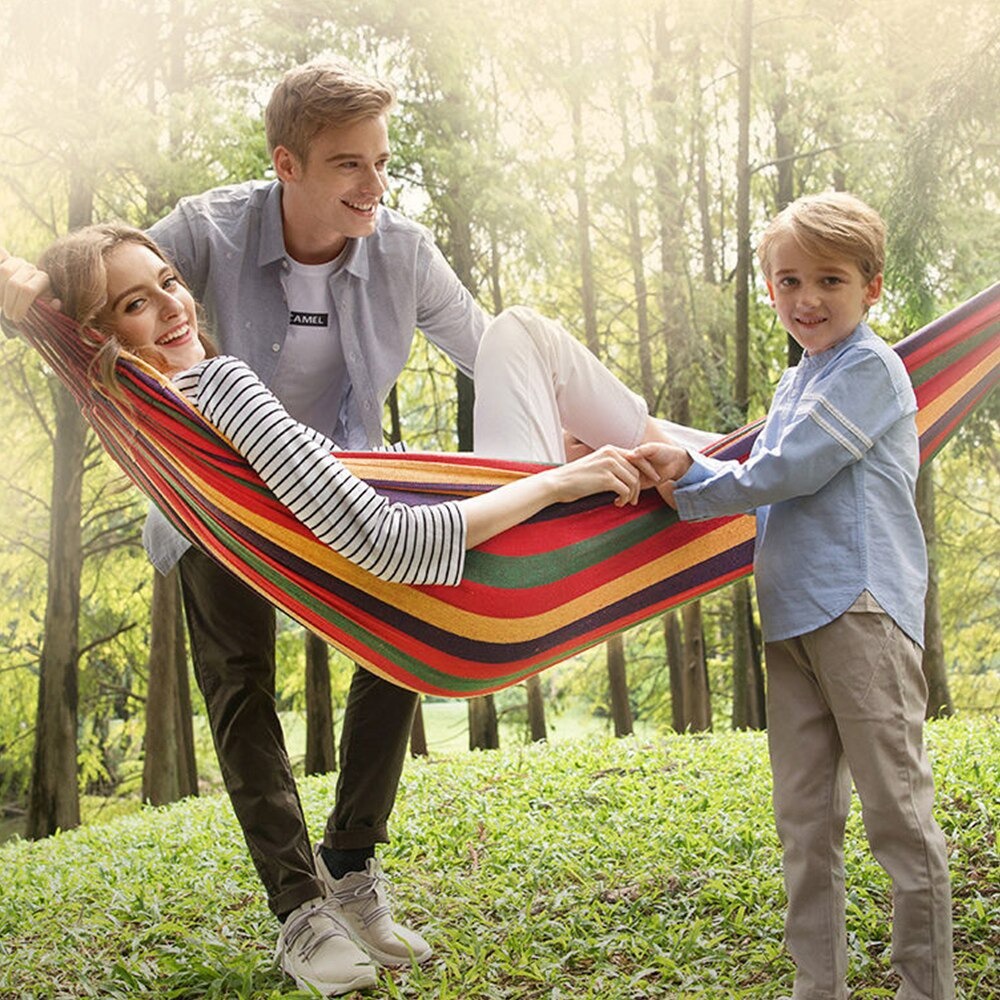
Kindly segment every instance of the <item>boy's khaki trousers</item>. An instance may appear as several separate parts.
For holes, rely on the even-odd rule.
[[[927,694],[919,649],[865,591],[849,611],[827,625],[805,635],[767,645],[769,751],[774,781],[774,804],[788,898],[785,940],[797,968],[793,1000],[845,1000],[847,955],[843,842],[853,776],[870,849],[893,881],[893,965],[902,980],[897,1000],[951,1000],[955,997],[949,879],[945,839],[932,815],[933,781],[922,735]]]

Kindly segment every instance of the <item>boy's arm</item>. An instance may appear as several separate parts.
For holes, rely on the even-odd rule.
[[[752,511],[759,507],[816,493],[842,469],[862,459],[884,433],[899,420],[913,415],[917,406],[906,376],[889,370],[886,359],[871,351],[860,351],[828,377],[817,378],[799,400],[793,411],[782,419],[781,429],[775,440],[757,444],[745,464],[730,462],[717,465],[699,456],[684,477],[677,482],[673,497],[682,520],[697,520]]]

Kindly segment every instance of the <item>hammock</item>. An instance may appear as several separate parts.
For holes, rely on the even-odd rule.
[[[654,491],[647,491],[636,508],[616,509],[605,495],[553,507],[468,553],[464,582],[458,587],[401,585],[382,582],[322,545],[272,497],[257,476],[216,430],[156,371],[131,356],[119,360],[117,376],[125,398],[114,399],[87,375],[96,345],[85,343],[73,321],[39,303],[20,327],[72,393],[106,449],[130,478],[183,533],[283,611],[374,672],[402,686],[433,695],[467,697],[501,689],[604,640],[611,635],[751,573],[755,520],[744,515],[694,523],[679,522]],[[896,345],[916,389],[922,462],[930,459],[1000,378],[1000,287],[999,283]],[[392,499],[418,504],[485,491],[543,466],[460,455],[338,452],[346,466]],[[762,423],[758,420],[718,441],[705,451],[719,458],[745,458]]]

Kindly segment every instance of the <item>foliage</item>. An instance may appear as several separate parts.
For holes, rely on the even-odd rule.
[[[436,958],[421,970],[382,973],[380,989],[384,997],[450,1000],[602,1000],[768,998],[790,989],[791,967],[781,945],[783,905],[779,850],[772,823],[765,741],[761,734],[742,733],[649,742],[597,740],[551,748],[542,745],[407,764],[386,864],[396,881],[396,904],[433,942]],[[275,969],[270,958],[277,926],[266,911],[235,820],[224,798],[214,797],[143,812],[34,843],[15,842],[0,849],[5,878],[0,903],[0,997],[27,1000],[86,998],[302,997]],[[938,816],[948,838],[953,882],[958,977],[965,999],[995,1000],[1000,966],[999,730],[995,719],[938,721],[927,728],[937,784]],[[847,847],[851,980],[859,1000],[893,995],[888,943],[891,900],[887,878],[868,853],[857,807],[850,817]],[[315,832],[322,828],[332,789],[329,776],[301,781],[305,810]]]
[[[335,8],[308,0],[54,1],[0,0],[3,83],[0,87],[0,242],[31,257],[65,225],[76,184],[93,192],[95,214],[149,224],[187,192],[267,174],[261,106],[281,70],[315,56],[345,55],[397,84],[401,103],[392,121],[394,203],[427,225],[488,311],[519,301],[534,305],[582,336],[578,231],[582,191],[588,202],[598,340],[603,359],[637,391],[643,386],[639,315],[647,310],[653,409],[669,411],[671,365],[690,396],[691,422],[724,430],[742,419],[733,402],[738,5],[717,0],[691,6],[667,0],[479,3],[473,0],[346,0]],[[882,0],[832,9],[816,0],[754,0],[751,135],[753,232],[790,196],[830,187],[849,187],[885,210],[892,236],[889,290],[873,321],[891,341],[982,288],[1000,274],[996,88],[1000,26],[994,5],[981,0]],[[0,414],[10,432],[0,494],[0,580],[6,597],[0,631],[0,797],[19,797],[30,765],[38,652],[44,599],[49,484],[44,373],[17,345],[4,344]],[[103,463],[88,473],[91,543],[113,534],[130,547],[88,559],[81,627],[81,762],[90,788],[127,783],[140,749],[149,578],[128,526],[142,502],[119,503]],[[1000,398],[995,395],[939,461],[943,624],[958,706],[995,707],[997,699],[996,419]],[[455,448],[454,371],[419,337],[398,392],[405,439],[413,448]],[[751,417],[762,414],[786,359],[786,341],[759,286],[751,308]],[[628,637],[634,708],[646,720],[668,719],[662,631],[648,624]],[[716,719],[728,717],[730,630],[724,598],[705,603],[705,634]],[[284,706],[302,703],[301,641],[283,632],[279,688]],[[595,664],[564,683],[600,709],[606,699],[604,673]],[[350,667],[334,670],[340,698]]]

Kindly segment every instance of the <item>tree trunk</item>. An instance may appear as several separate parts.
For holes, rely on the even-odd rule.
[[[151,630],[146,707],[146,722],[142,784],[142,799],[154,805],[162,805],[197,793],[197,778],[194,754],[192,715],[183,628],[180,619],[181,602],[176,569],[164,576],[154,571],[151,610]]]
[[[328,645],[311,631],[305,631],[306,711],[306,732],[305,771],[307,775],[328,773],[336,770],[335,737],[332,706]]]
[[[751,99],[752,15],[752,0],[742,0],[742,10],[738,75],[738,157],[736,166],[737,174],[737,259],[735,292],[736,330],[736,363],[734,397],[740,413],[745,419],[749,403],[749,327],[750,231],[750,169],[749,154]]]
[[[758,641],[753,616],[750,586],[746,580],[740,580],[733,584],[731,589],[732,595],[733,677],[732,729],[762,729],[765,724],[765,714],[763,678]]]
[[[583,105],[581,87],[575,83],[568,88],[567,97],[570,107],[573,154],[572,182],[577,210],[577,246],[580,275],[580,293],[586,345],[595,356],[600,357],[600,344],[598,332],[596,290],[594,274],[589,197],[586,179],[586,156],[590,147],[583,130]],[[624,661],[624,649],[621,637],[617,636],[607,641],[606,648],[606,660],[612,713],[617,736],[632,732],[632,723]],[[579,74],[582,64],[582,54],[578,32],[570,30],[570,74]]]
[[[695,600],[682,607],[681,615],[683,623],[683,653],[685,716],[690,731],[698,732],[709,731],[713,728],[711,697],[705,655],[701,603]]]
[[[586,345],[596,356],[600,356],[600,344],[598,334],[596,297],[591,240],[591,226],[586,173],[586,153],[589,147],[583,131],[582,111],[582,96],[579,85],[571,85],[568,94],[570,108],[573,154],[572,184],[576,203],[577,241],[580,272],[580,292]],[[573,75],[579,71],[583,60],[578,32],[570,30],[570,71]]]
[[[429,753],[426,735],[424,716],[422,709],[422,699],[418,699],[411,728],[410,741],[410,748],[411,756],[416,757],[420,756],[427,757]]]
[[[685,712],[686,701],[685,686],[683,635],[679,611],[668,611],[663,617],[664,636],[670,681],[671,697],[671,721],[673,730],[678,733],[686,733],[688,724]]]
[[[639,361],[642,393],[650,413],[655,413],[659,403],[653,368],[648,302],[649,293],[645,270],[639,202],[637,192],[639,188],[633,177],[633,150],[628,125],[629,116],[623,89],[619,102],[619,115],[621,122],[624,156],[623,173],[626,180],[626,230],[628,235],[629,257],[636,308],[636,338]]]
[[[659,304],[662,317],[662,338],[666,353],[666,399],[662,405],[670,419],[682,424],[691,423],[689,384],[695,373],[695,346],[688,305],[676,277],[685,273],[686,265],[679,250],[688,242],[683,225],[682,196],[677,187],[679,168],[677,151],[684,146],[677,116],[678,96],[670,48],[669,17],[664,4],[655,11],[652,105],[657,139],[653,165],[657,191],[656,209],[660,248]],[[676,732],[701,731],[711,728],[711,708],[702,634],[700,605],[695,601],[680,613],[670,613],[664,620],[671,683],[672,723]]]
[[[610,700],[615,736],[621,737],[633,734],[633,720],[629,696],[623,635],[619,634],[608,639],[606,645]]]
[[[772,113],[775,143],[776,202],[775,209],[779,213],[794,200],[794,146],[788,119],[789,104],[784,67],[780,65],[772,75],[776,91],[772,103]],[[802,355],[802,347],[790,334],[786,334],[787,363],[789,367],[797,365]]]
[[[749,314],[750,292],[750,165],[749,158],[751,95],[752,24],[753,0],[743,0],[742,8],[738,78],[737,255],[735,294],[736,330],[736,368],[734,378],[734,398],[741,418],[745,422],[749,409]],[[749,586],[743,582],[735,584],[732,592],[733,624],[733,726],[738,729],[757,728],[763,724],[763,706],[758,704],[757,691],[763,688],[761,657],[755,647]]]
[[[547,731],[544,702],[540,678],[537,674],[528,678],[525,683],[527,702],[527,710],[530,738],[532,742],[543,742],[547,740]]]
[[[680,611],[673,611],[664,616],[665,639],[670,670],[672,726],[677,733],[712,731],[713,725],[711,695],[706,668],[701,608],[701,602],[695,601],[685,605]]]
[[[499,740],[498,721],[493,694],[489,694],[484,696],[468,699],[469,750],[499,749]]]
[[[26,837],[36,839],[78,826],[80,818],[77,764],[78,660],[78,625],[82,560],[81,517],[82,482],[87,428],[74,400],[62,384],[53,379],[52,392],[55,415],[47,595],[40,666],[35,738],[26,830]]]
[[[928,688],[927,718],[951,716],[954,712],[947,676],[940,617],[935,496],[932,467],[926,465],[920,472],[917,482],[917,507],[926,542],[928,555],[928,585],[925,600],[925,642],[922,665]]]

